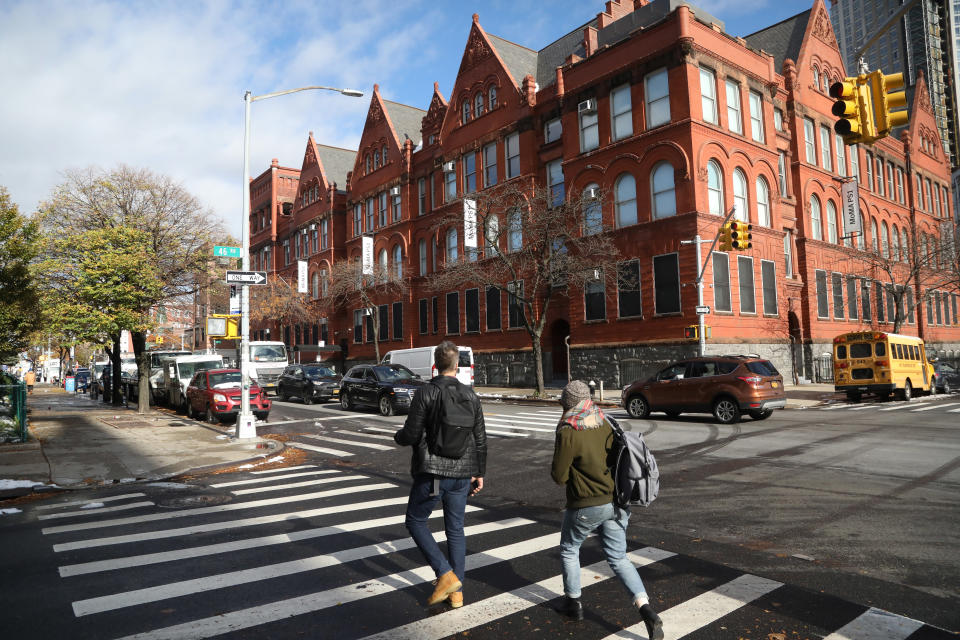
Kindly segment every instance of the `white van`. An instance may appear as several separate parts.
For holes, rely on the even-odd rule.
[[[402,364],[425,380],[429,380],[437,375],[437,370],[434,360],[434,347],[422,347],[418,348],[388,351],[382,359],[382,364]],[[463,385],[474,386],[474,359],[471,347],[459,346],[459,364],[457,378]]]
[[[186,389],[195,373],[202,370],[223,369],[223,360],[221,356],[203,355],[182,355],[163,360],[163,372],[164,388],[167,394],[166,399],[169,406],[185,412],[187,408],[186,397]]]

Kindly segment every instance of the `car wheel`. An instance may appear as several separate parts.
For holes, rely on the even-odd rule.
[[[304,388],[302,398],[303,404],[307,405],[311,405],[314,403],[314,399],[313,394],[314,394],[314,390],[312,386],[308,386]]]
[[[907,379],[904,389],[898,391],[897,394],[900,400],[909,402],[912,398],[913,393],[912,388],[911,382]]]
[[[666,416],[669,418],[674,418],[678,417],[681,413],[680,411],[675,410],[671,410],[669,411],[665,411]]]
[[[937,394],[937,382],[935,377],[931,381],[929,390],[928,395],[933,396]]]
[[[209,423],[213,424],[217,424],[221,421],[219,419],[213,411],[209,404],[206,410],[206,419]]]
[[[749,414],[753,420],[764,420],[772,415],[773,411],[768,409],[769,410],[755,411],[750,411]]]
[[[649,406],[645,398],[641,395],[634,395],[628,399],[626,408],[629,414],[632,418],[645,418],[648,416],[650,411]]]
[[[183,399],[178,409],[178,413],[187,414],[189,410],[189,404],[187,400]]]
[[[187,416],[191,419],[195,419],[196,417],[196,413],[192,404],[193,403],[188,403],[187,412]]]
[[[277,390],[277,395],[281,401],[288,401],[290,396],[280,387],[278,387]]]
[[[716,420],[722,424],[734,424],[740,420],[740,410],[736,401],[729,397],[725,396],[717,399],[714,403],[712,413]]]
[[[950,394],[952,390],[952,389],[948,380],[944,380],[943,385],[943,393],[946,394]]]
[[[385,394],[380,397],[379,404],[379,408],[381,415],[386,416],[392,416],[394,412],[393,406],[388,395]]]
[[[341,392],[340,401],[342,409],[348,410],[352,410],[352,403],[350,399],[348,394],[342,391]]]

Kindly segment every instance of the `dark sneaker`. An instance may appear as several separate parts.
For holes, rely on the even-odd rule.
[[[561,609],[561,612],[572,620],[581,621],[583,620],[584,616],[582,604],[579,598],[566,597],[565,602]]]
[[[664,636],[662,628],[662,621],[655,611],[651,608],[649,604],[645,604],[639,609],[647,630],[647,635],[650,640],[663,640]]]

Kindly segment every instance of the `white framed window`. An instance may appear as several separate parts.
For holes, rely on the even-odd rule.
[[[657,164],[653,169],[651,176],[653,219],[659,219],[676,215],[676,204],[674,174],[674,167],[668,162],[664,161]]]
[[[899,230],[896,224],[893,224],[891,230],[891,257],[895,260],[901,260],[900,247],[900,235]]]
[[[784,131],[784,125],[783,112],[781,109],[774,107],[774,119],[775,129],[778,131]]]
[[[761,260],[761,289],[763,297],[763,311],[764,315],[777,315],[778,313],[776,276],[775,263],[769,260]]]
[[[648,74],[644,79],[644,86],[647,127],[651,128],[670,122],[669,90],[668,73],[666,69],[661,69]]]
[[[861,232],[856,236],[856,240],[857,248],[861,251],[865,249],[865,240],[866,228],[864,216],[861,210],[860,215],[861,225],[860,223]]]
[[[499,252],[499,239],[500,235],[499,226],[499,216],[492,214],[485,220],[485,257],[491,257],[495,255]]]
[[[466,194],[474,193],[477,189],[477,178],[476,153],[472,151],[468,151],[463,157],[464,192]]]
[[[374,197],[369,197],[366,202],[366,225],[365,229],[367,232],[372,231],[375,227],[375,208],[376,206]]]
[[[474,99],[474,109],[475,117],[478,117],[483,114],[485,105],[485,96],[481,93],[477,93]]]
[[[763,112],[763,100],[761,94],[755,91],[750,91],[749,95],[750,105],[751,131],[752,140],[763,143],[765,140]]]
[[[449,202],[457,198],[457,178],[455,164],[453,170],[444,172],[444,191],[445,201]]]
[[[766,180],[760,175],[755,182],[757,209],[757,221],[759,226],[770,227],[772,223],[771,221],[769,201],[769,188]]]
[[[834,142],[836,149],[836,156],[837,172],[839,176],[847,176],[846,157],[845,151],[846,147],[841,136],[838,134],[834,134]]]
[[[491,85],[488,90],[488,110],[492,111],[496,108],[498,103],[497,94],[497,85]]]
[[[546,144],[560,139],[562,135],[562,122],[560,118],[553,118],[545,123],[544,128],[544,140]]]
[[[714,160],[710,160],[707,167],[708,171],[708,204],[709,212],[718,215],[723,215],[724,211],[723,178],[722,171],[718,163]]]
[[[325,250],[329,247],[329,221],[326,217],[320,221],[320,249]]]
[[[821,125],[820,130],[821,156],[822,167],[828,171],[832,171],[831,138],[831,131],[828,127]]]
[[[581,153],[595,149],[599,146],[598,123],[598,110],[591,111],[581,111],[578,113],[580,126],[580,149]]]
[[[555,207],[561,205],[565,199],[564,183],[564,179],[561,160],[557,160],[547,163],[546,167],[547,179],[551,207]]]
[[[820,202],[816,195],[812,195],[810,199],[810,220],[811,224],[810,233],[811,238],[817,240],[822,240],[822,232],[821,209]]]
[[[784,252],[785,276],[788,278],[793,278],[793,263],[792,240],[792,230],[786,229],[784,237]]]
[[[804,118],[804,130],[805,158],[807,163],[816,165],[815,134],[815,129],[813,120],[809,118]]]
[[[427,275],[427,246],[426,239],[422,238],[418,240],[419,265],[421,277]]]
[[[871,249],[875,254],[879,254],[878,224],[874,217],[871,221]]]
[[[447,230],[446,237],[446,261],[449,263],[455,262],[458,257],[458,230],[454,227],[452,227]]]
[[[470,121],[472,109],[470,99],[465,99],[462,104],[462,124],[465,124]]]
[[[628,84],[613,89],[610,94],[612,133],[613,140],[619,140],[633,135],[632,115],[631,86]]]
[[[756,314],[755,285],[753,258],[748,256],[737,256],[738,278],[740,305],[740,314]]]
[[[884,161],[878,157],[875,160],[875,178],[876,192],[883,197],[884,194]]]
[[[743,133],[740,91],[740,85],[733,80],[727,79],[725,83],[728,128],[732,131],[739,134]]]
[[[700,79],[701,98],[702,112],[704,121],[714,124],[718,124],[718,118],[716,100],[716,75],[714,71],[705,67],[700,67],[699,75]]]
[[[890,258],[889,228],[886,221],[881,222],[881,255],[885,258]]]
[[[378,223],[380,227],[386,226],[387,222],[388,196],[387,192],[381,192],[378,197],[379,207],[379,214]]]
[[[506,178],[509,179],[520,175],[520,158],[519,137],[519,133],[513,133],[505,137],[505,141],[504,145],[506,162],[505,161]]]
[[[856,179],[859,184],[860,181],[859,158],[859,149],[858,145],[850,145],[850,176]]]
[[[729,254],[720,252],[713,252],[712,256],[713,274],[713,284],[714,306],[715,310],[719,312],[729,312],[732,310],[729,271]]]
[[[393,247],[393,260],[394,274],[397,279],[402,279],[403,275],[403,250],[401,245],[398,244]]]
[[[786,154],[782,151],[778,151],[778,180],[781,196],[786,198],[787,194],[786,162]]]
[[[379,269],[380,273],[378,275],[379,279],[386,280],[388,272],[388,255],[386,249],[381,249],[378,254],[378,261]]]
[[[483,156],[484,186],[489,187],[497,184],[498,179],[497,170],[497,146],[495,141],[484,146],[482,154]]]
[[[313,299],[319,299],[319,274],[315,271],[312,276],[311,289],[311,295]]]
[[[836,244],[838,240],[837,229],[837,212],[835,204],[832,200],[828,200],[826,205],[827,227],[827,238],[830,243]]]
[[[637,224],[637,219],[636,184],[634,177],[630,174],[626,173],[619,176],[615,183],[615,205],[617,228]]]
[[[887,179],[887,197],[892,200],[895,196],[894,183],[894,168],[892,163],[887,163],[886,167]]]
[[[583,234],[586,236],[598,234],[602,231],[602,211],[600,199],[586,195],[599,188],[598,184],[592,183],[585,188],[583,196],[585,200],[583,207],[584,217]]]
[[[507,222],[508,226],[508,251],[513,252],[522,249],[523,231],[523,217],[522,210],[518,209],[514,209],[508,216]]]
[[[735,215],[737,220],[747,222],[749,219],[749,215],[747,189],[747,182],[745,174],[740,168],[735,168],[733,175],[733,189],[734,203],[736,207],[736,211]]]
[[[897,199],[902,205],[905,201],[904,196],[903,180],[904,176],[903,171],[900,167],[897,167],[896,172],[896,177]]]
[[[358,203],[354,205],[353,232],[354,236],[358,236],[362,234],[363,217],[362,212],[362,205]]]

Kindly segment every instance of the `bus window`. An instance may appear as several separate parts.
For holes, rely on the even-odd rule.
[[[850,346],[850,358],[869,358],[871,355],[871,345],[868,343],[852,343]]]
[[[847,359],[847,350],[846,345],[838,345],[836,351],[836,355],[837,359]]]
[[[894,357],[897,359],[904,359],[903,349],[903,345],[899,344],[896,344],[892,346],[895,346],[896,353]]]
[[[879,341],[875,343],[875,354],[877,357],[886,355],[886,345],[883,341]]]

